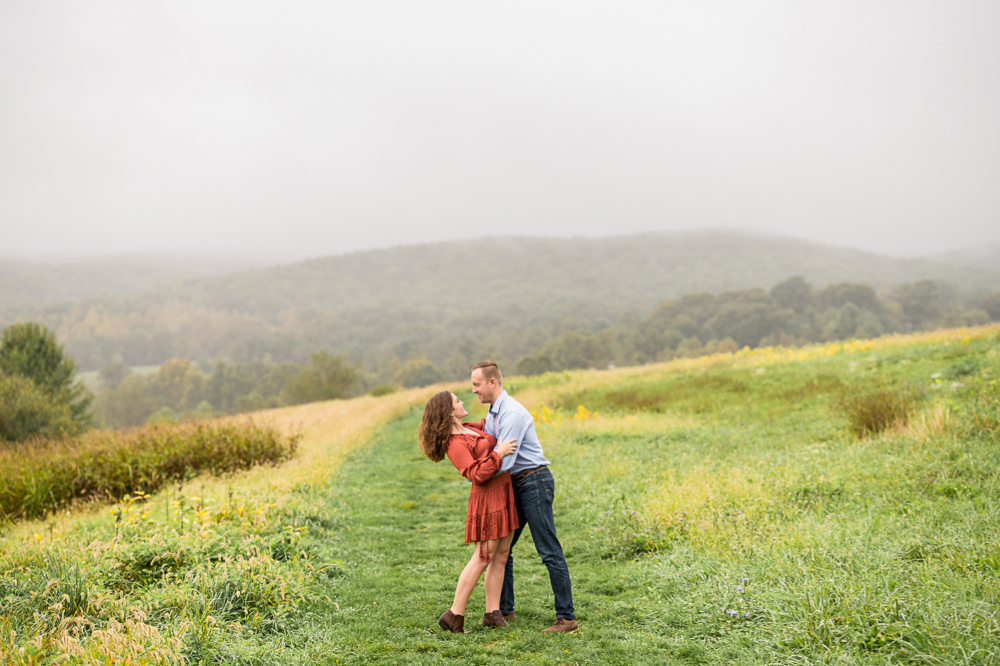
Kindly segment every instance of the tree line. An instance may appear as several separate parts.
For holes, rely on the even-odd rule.
[[[383,394],[401,387],[423,386],[447,379],[463,379],[473,363],[489,356],[524,376],[571,369],[632,365],[769,345],[795,345],[853,338],[869,338],[888,333],[1000,321],[1000,293],[971,300],[944,284],[924,279],[880,294],[864,283],[834,283],[819,290],[801,277],[790,277],[771,288],[692,294],[661,302],[644,319],[628,312],[613,323],[601,320],[587,324],[571,319],[549,326],[527,326],[515,333],[476,335],[473,329],[418,322],[425,344],[407,343],[385,348],[366,343],[360,327],[352,354],[311,351],[302,362],[274,362],[262,341],[240,361],[196,362],[186,357],[170,358],[149,375],[134,371],[118,354],[98,372],[96,396],[75,380],[76,364],[50,331],[36,323],[15,324],[4,329],[0,345],[0,439],[15,440],[77,433],[95,424],[113,428],[135,426],[152,421],[221,415],[370,393]],[[307,326],[295,345],[314,338],[318,348],[323,337]]]
[[[77,377],[75,363],[49,330],[33,321],[7,326],[0,337],[0,441],[23,441],[36,437],[58,438],[76,435],[95,425],[110,428],[138,426],[146,423],[210,417],[348,397],[369,391],[377,395],[394,392],[399,384],[408,387],[428,385],[444,379],[439,369],[423,357],[398,365],[390,383],[380,383],[365,375],[362,368],[342,355],[334,356],[324,351],[314,352],[307,363],[217,363],[206,373],[188,359],[171,359],[149,374],[136,373],[118,357],[99,371],[96,396]]]
[[[818,290],[799,276],[786,279],[768,291],[761,289],[734,290],[719,294],[701,293],[663,301],[645,319],[628,321],[598,331],[570,330],[552,338],[536,354],[523,356],[515,365],[519,374],[532,375],[550,371],[615,365],[631,365],[771,345],[792,346],[852,338],[865,339],[888,333],[987,323],[1000,318],[1000,293],[989,296],[970,306],[945,285],[929,280],[906,284],[880,296],[869,284],[837,283]]]

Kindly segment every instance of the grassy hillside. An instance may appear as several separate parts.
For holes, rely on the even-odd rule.
[[[972,289],[1000,287],[1000,274],[925,261],[893,259],[859,251],[786,239],[722,232],[690,234],[655,234],[597,239],[542,239],[510,238],[445,243],[363,252],[223,276],[209,277],[70,304],[17,307],[0,310],[0,324],[29,319],[42,322],[54,330],[84,371],[98,369],[119,352],[129,365],[156,365],[170,358],[290,361],[303,362],[318,348],[360,359],[373,372],[383,364],[425,354],[441,367],[447,377],[488,355],[510,362],[538,351],[551,336],[579,324],[591,329],[641,317],[666,298],[699,292],[772,286],[792,275],[801,275],[817,287],[836,281],[864,282],[879,288],[930,278]]]
[[[275,424],[306,429],[299,457],[276,472],[267,468],[225,479],[199,478],[141,503],[128,503],[119,535],[112,513],[79,513],[5,527],[0,548],[0,662],[53,663],[64,653],[83,663],[97,663],[102,651],[140,663],[169,663],[171,659],[247,664],[422,663],[799,664],[1000,664],[1000,448],[1000,326],[788,349],[766,349],[617,370],[510,378],[507,386],[537,414],[538,430],[556,477],[556,519],[571,571],[581,631],[572,636],[538,634],[553,618],[546,574],[527,538],[516,548],[518,617],[512,627],[458,636],[438,632],[435,623],[471,550],[460,543],[468,486],[446,462],[436,465],[420,457],[414,437],[420,406],[433,390],[304,406],[271,413]],[[907,407],[885,431],[860,437],[852,431],[851,398],[889,391]],[[178,513],[179,506],[200,502],[199,512]],[[470,615],[483,604],[480,589],[470,603]]]

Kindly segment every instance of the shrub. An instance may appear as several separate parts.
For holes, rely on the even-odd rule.
[[[147,423],[151,424],[166,423],[174,423],[179,420],[179,416],[172,408],[165,406],[162,407],[147,418]]]
[[[375,386],[371,389],[370,394],[374,397],[378,397],[391,394],[397,391],[397,387],[392,384],[383,383]]]
[[[907,387],[896,387],[886,383],[879,383],[873,387],[845,394],[839,399],[838,406],[848,419],[852,433],[860,437],[880,433],[893,426],[905,426],[916,405],[916,397],[913,391]]]
[[[30,378],[0,373],[0,441],[20,442],[36,436],[55,437],[76,434],[80,429],[79,424],[74,420],[71,409],[66,403],[53,401],[47,394],[37,388]]]
[[[0,466],[5,472],[0,478],[0,518],[34,518],[77,498],[114,499],[136,491],[150,492],[170,481],[187,478],[203,471],[222,473],[245,469],[261,463],[276,464],[290,457],[296,449],[299,435],[283,436],[270,427],[244,421],[236,423],[191,422],[177,425],[156,425],[125,432],[93,431],[75,439],[57,440],[37,440],[0,449]]]

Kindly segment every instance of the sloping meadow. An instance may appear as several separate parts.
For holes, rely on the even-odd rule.
[[[768,349],[607,374],[557,375],[513,382],[522,400],[533,407],[549,459],[559,462],[562,512],[588,514],[588,538],[575,547],[580,558],[633,564],[646,587],[624,612],[650,614],[694,640],[675,650],[674,656],[747,663],[1000,663],[1000,328],[991,327],[788,350]]]
[[[237,475],[171,481],[151,496],[133,493],[100,512],[22,522],[0,537],[0,663],[115,663],[288,663],[313,661],[346,644],[338,659],[393,663],[404,654],[416,662],[487,661],[490,655],[547,655],[539,663],[573,662],[578,654],[607,663],[727,663],[1000,664],[1000,476],[1000,328],[994,327],[796,349],[765,349],[607,372],[562,373],[507,381],[509,389],[533,411],[557,480],[556,516],[578,594],[579,636],[544,641],[532,627],[460,638],[429,634],[436,616],[419,604],[395,610],[336,604],[358,567],[372,566],[379,529],[351,530],[358,519],[352,498],[366,496],[358,479],[329,481],[346,452],[437,389],[283,409],[278,432],[305,432],[297,453],[277,471],[266,464]],[[523,596],[519,613],[540,623],[551,599]],[[453,580],[440,589],[415,590],[422,605],[446,603]],[[438,531],[406,502],[393,519]],[[415,443],[397,463],[418,476],[425,473]],[[545,577],[523,540],[518,565]],[[396,653],[374,651],[390,633]],[[374,601],[389,593],[367,578]],[[463,496],[441,515],[462,515]],[[422,553],[440,565],[442,552]],[[385,493],[401,492],[390,478]],[[397,551],[394,562],[416,555]]]

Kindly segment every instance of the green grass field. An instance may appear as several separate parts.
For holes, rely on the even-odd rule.
[[[291,490],[242,488],[239,476],[228,481],[234,492],[194,511],[194,484],[136,505],[138,518],[119,527],[109,512],[83,515],[60,539],[2,537],[0,551],[0,663],[116,663],[147,663],[350,664],[526,663],[539,664],[1000,664],[1000,330],[993,328],[789,351],[774,350],[604,372],[588,372],[510,380],[510,388],[537,414],[538,430],[556,478],[556,521],[569,564],[581,630],[575,635],[540,635],[554,619],[548,578],[526,535],[516,549],[518,618],[505,630],[479,627],[483,601],[481,586],[469,604],[470,636],[441,633],[435,618],[449,606],[455,582],[472,549],[461,542],[468,485],[447,462],[435,465],[420,456],[415,437],[420,405],[384,424],[367,444],[356,449],[325,483],[300,483]],[[906,408],[883,432],[860,437],[851,429],[850,405],[881,393],[896,395]],[[191,507],[187,524],[177,502],[185,495]]]

